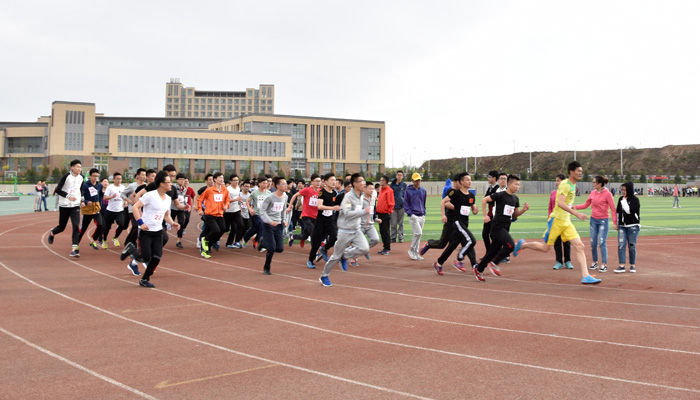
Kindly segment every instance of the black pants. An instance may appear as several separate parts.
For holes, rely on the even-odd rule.
[[[214,245],[221,237],[225,231],[225,222],[223,217],[219,217],[211,215],[205,215],[206,229],[205,238],[210,246]]]
[[[149,280],[150,276],[154,273],[162,257],[163,251],[163,231],[158,231],[154,232],[148,231],[140,231],[138,239],[141,252],[141,256],[146,266],[146,270],[143,276],[143,280]]]
[[[178,210],[178,212],[176,216],[178,224],[180,225],[180,229],[177,231],[177,235],[178,239],[181,239],[185,233],[190,220],[190,212],[187,212],[183,210]],[[173,212],[173,210],[170,211]]]
[[[137,222],[136,221],[133,215],[133,213],[128,213],[128,218],[131,224],[131,227],[125,241],[124,245],[126,245],[126,243],[131,243],[135,245],[137,245],[138,232],[139,231]]]
[[[70,220],[73,228],[72,231],[72,246],[78,246],[80,239],[80,209],[79,205],[74,207],[59,207],[59,224],[50,231],[54,235],[58,234],[64,231],[69,220]]]
[[[513,251],[515,244],[506,227],[497,225],[492,225],[491,238],[492,242],[487,253],[481,260],[478,267],[479,272],[483,272],[490,261],[497,260],[494,264],[499,264],[499,262],[507,257]]]
[[[321,243],[324,239],[327,239],[325,247],[326,250],[330,249],[335,243],[337,239],[337,224],[336,220],[333,216],[329,217],[325,217],[321,216],[316,219],[311,237],[311,246],[308,259],[312,262],[316,260],[316,254],[320,247]]]
[[[105,219],[103,225],[103,240],[106,241],[110,230],[113,223],[116,222],[118,227],[124,225],[125,215],[124,211],[118,212],[114,212],[107,210],[105,215]]]
[[[484,244],[486,253],[489,250],[491,243],[490,235],[492,222],[491,221],[483,224],[482,233],[482,237]]]
[[[285,229],[282,223],[274,226],[265,223],[263,226],[263,230],[265,239],[265,247],[267,250],[266,258],[264,266],[264,270],[270,272],[271,263],[274,253],[280,253],[284,251],[284,238],[283,238]]]
[[[316,218],[306,217],[302,217],[303,229],[302,233],[293,235],[293,240],[305,240],[313,235],[314,227],[316,222]]]
[[[97,226],[92,236],[93,241],[99,240],[102,236],[102,232],[103,226],[102,217],[99,212],[92,215],[83,215],[80,231],[78,242],[82,241],[82,238],[89,228],[90,223],[94,220]]]
[[[246,232],[243,237],[243,241],[246,242],[250,240],[253,236],[257,237],[258,246],[261,246],[264,238],[263,225],[262,219],[256,214],[251,217],[251,226]]]
[[[390,227],[391,225],[391,214],[378,213],[377,216],[381,221],[379,228],[380,228],[380,236],[382,240],[384,250],[390,251],[391,247]]]
[[[444,264],[447,259],[457,247],[457,246],[461,244],[462,248],[458,254],[457,259],[461,262],[465,256],[468,256],[470,261],[470,265],[474,265],[477,264],[474,248],[476,240],[472,233],[468,229],[468,223],[461,221],[455,221],[451,223],[454,227],[449,243],[437,261],[440,265]]]
[[[571,251],[571,245],[569,241],[565,242],[562,242],[561,237],[558,237],[554,244],[555,255],[556,257],[556,261],[562,264],[566,262],[571,262],[571,257],[570,255]],[[562,255],[562,246],[563,248],[563,258]]]
[[[226,245],[232,245],[234,241],[239,242],[243,235],[243,223],[240,211],[224,213],[225,229],[226,232],[229,232],[227,240]]]
[[[129,212],[125,209],[126,210],[122,211],[123,216],[122,220],[122,224],[118,224],[117,228],[114,235],[115,238],[118,238],[122,232],[128,228],[130,221],[129,216],[128,218]]]
[[[427,241],[429,249],[444,249],[448,244],[452,235],[453,230],[454,226],[454,221],[448,219],[448,220],[443,226],[443,227],[440,239],[438,240],[431,239]]]

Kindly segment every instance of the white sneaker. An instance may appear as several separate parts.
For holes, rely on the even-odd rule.
[[[413,252],[412,250],[408,250],[408,254],[411,259],[413,260],[417,260],[416,256]]]

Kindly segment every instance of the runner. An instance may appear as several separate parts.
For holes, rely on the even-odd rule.
[[[404,197],[404,208],[405,212],[408,216],[410,225],[413,233],[412,244],[408,251],[409,257],[414,260],[423,260],[424,258],[418,254],[419,247],[426,216],[426,202],[427,194],[424,188],[420,187],[422,178],[420,174],[416,172],[412,176],[413,185],[406,190]]]
[[[307,266],[310,270],[315,268],[315,262],[317,258],[317,251],[321,248],[321,256],[326,261],[328,260],[327,251],[335,244],[337,236],[337,226],[335,214],[340,208],[340,204],[337,199],[336,184],[336,179],[334,173],[329,173],[323,176],[323,188],[318,193],[317,213],[311,238],[311,246],[307,262]],[[325,247],[321,247],[321,242],[326,239]]]
[[[223,215],[225,211],[229,206],[229,195],[224,183],[223,173],[217,172],[213,174],[214,185],[205,190],[203,194],[201,195],[197,204],[198,211],[200,215],[204,215],[206,227],[205,236],[201,243],[201,255],[205,258],[211,258],[211,247],[218,241],[225,231],[225,223]]]
[[[487,265],[495,276],[502,276],[498,265],[500,261],[505,259],[515,248],[514,242],[509,233],[509,228],[513,217],[517,218],[529,209],[528,203],[525,203],[521,211],[518,197],[514,194],[519,190],[520,182],[519,178],[514,175],[508,175],[506,190],[495,193],[482,199],[482,209],[487,209],[487,203],[495,202],[493,219],[484,214],[484,222],[493,221],[491,228],[491,237],[492,243],[489,250],[477,265],[472,268],[477,280],[481,282],[486,281],[482,274]]]
[[[198,207],[202,205],[201,196],[208,188],[213,186],[214,182],[213,179],[213,175],[209,173],[205,175],[205,180],[204,178],[205,185],[199,188],[196,195],[194,199],[194,207]],[[203,213],[199,214],[202,222],[200,233],[197,240],[196,247],[201,250],[201,241],[205,236],[206,224],[205,219]]]
[[[258,189],[252,192],[247,201],[247,205],[251,218],[252,226],[246,233],[243,238],[243,241],[247,243],[255,235],[253,242],[253,247],[258,249],[261,252],[265,251],[264,244],[263,222],[259,215],[259,208],[262,203],[271,193],[268,189],[268,183],[267,179],[261,179],[258,183]]]
[[[241,190],[240,197],[241,199],[239,203],[241,210],[242,224],[243,228],[241,237],[236,239],[239,244],[243,247],[247,244],[243,240],[243,234],[249,230],[252,225],[249,212],[247,205],[248,198],[250,197],[250,187],[251,185],[249,180],[244,180],[241,186]]]
[[[112,225],[112,223],[116,222],[118,226],[123,226],[125,217],[124,210],[124,201],[122,197],[122,193],[125,188],[121,183],[122,177],[118,171],[113,174],[113,184],[108,186],[102,200],[107,202],[107,209],[103,229],[103,242],[102,246],[104,249],[108,249],[107,241],[108,235]],[[116,235],[113,239],[113,243],[115,247],[121,246]]]
[[[466,171],[456,176],[460,186],[460,190],[456,191],[450,191],[446,197],[454,210],[453,214],[454,216],[452,234],[448,245],[438,259],[433,265],[439,275],[443,275],[441,268],[460,243],[462,247],[458,254],[457,259],[453,262],[453,266],[461,272],[466,272],[463,261],[466,254],[469,258],[472,269],[477,263],[474,247],[476,243],[476,239],[468,228],[470,214],[478,215],[479,209],[475,202],[475,196],[469,191],[472,182],[471,177]]]
[[[165,171],[161,171],[156,174],[154,183],[158,189],[145,193],[134,205],[132,210],[140,229],[139,236],[141,255],[144,260],[143,265],[146,270],[138,285],[153,289],[155,285],[150,282],[150,278],[159,264],[163,254],[163,220],[175,229],[179,229],[179,224],[170,217],[171,196],[167,194],[171,189],[172,185],[169,174]],[[140,275],[136,262],[132,261],[127,266],[134,275]]]
[[[101,185],[98,181],[99,177],[99,170],[93,167],[89,172],[89,180],[83,184],[81,191],[82,199],[80,206],[80,211],[83,216],[81,225],[78,243],[82,238],[89,228],[90,222],[95,221],[96,228],[92,235],[92,241],[89,245],[97,251],[98,247],[96,241],[102,237],[103,225],[100,210],[99,192]],[[76,250],[79,251],[79,246]]]
[[[230,185],[227,188],[229,199],[229,207],[224,214],[225,228],[228,233],[226,244],[226,248],[241,249],[240,241],[243,235],[243,230],[244,228],[241,213],[240,201],[242,200],[240,196],[239,177],[235,174],[231,174],[229,178]]]
[[[484,197],[489,196],[493,194],[498,190],[500,186],[498,182],[500,174],[497,170],[493,170],[488,173],[488,180],[489,186],[486,191]],[[486,252],[488,252],[491,242],[490,236],[491,228],[491,222],[483,223],[482,233],[482,237]],[[493,204],[492,202],[488,204],[488,213],[484,209],[484,214],[489,216],[489,218],[493,218]]]
[[[377,198],[373,182],[366,182],[365,188],[362,197],[362,208],[364,209],[369,207],[369,215],[365,218],[361,218],[361,231],[368,239],[368,245],[370,249],[378,244],[380,240],[378,233],[374,226],[376,213],[375,212],[375,206]],[[359,266],[356,256],[348,263],[355,268]],[[369,260],[370,258],[369,251],[365,256]]]
[[[600,248],[601,262],[599,272],[607,272],[608,255],[607,246],[607,240],[609,228],[609,220],[611,215],[613,218],[614,229],[617,230],[616,210],[613,198],[611,192],[604,186],[608,183],[608,179],[602,176],[595,176],[593,179],[593,188],[586,202],[582,204],[572,207],[577,210],[581,210],[591,206],[590,227],[590,239],[593,264],[588,269],[594,269],[598,268],[598,248]]]
[[[134,182],[133,182],[126,186],[122,193],[122,198],[127,205],[127,214],[125,218],[124,230],[131,223],[131,228],[125,240],[125,246],[133,239],[135,245],[135,233],[132,239],[132,231],[133,232],[137,232],[138,226],[133,216],[132,208],[134,203],[132,195],[136,192],[137,188],[142,185],[146,178],[146,170],[142,168],[138,168],[134,176]],[[115,233],[116,238],[120,235],[122,228],[120,226]]]
[[[299,196],[303,198],[301,219],[303,226],[302,234],[291,234],[288,241],[289,247],[293,245],[294,240],[300,240],[299,246],[303,248],[306,240],[312,236],[316,219],[318,212],[318,195],[321,184],[321,177],[317,174],[312,174],[310,180],[310,185],[307,187],[297,192],[290,200],[290,207]]]
[[[572,269],[575,267],[571,264],[570,249],[570,242],[562,242],[561,237],[558,236],[554,244],[556,264],[552,269],[558,270],[564,268],[565,265],[567,269]],[[551,194],[548,209],[547,220],[556,206],[557,194],[557,188]],[[561,182],[567,178],[562,174],[558,174],[555,180],[555,187],[558,188]]]
[[[56,187],[55,192],[59,197],[59,220],[58,225],[49,231],[48,243],[53,245],[54,236],[64,231],[69,220],[71,221],[72,227],[72,251],[69,256],[75,257],[79,257],[79,252],[78,248],[80,232],[79,227],[80,217],[81,188],[85,178],[81,175],[82,166],[80,160],[74,159],[70,164],[70,171],[61,178]]]
[[[265,246],[267,250],[266,258],[263,271],[264,275],[271,275],[270,269],[273,256],[275,252],[280,253],[284,251],[284,235],[287,225],[285,214],[287,199],[287,184],[285,179],[278,176],[273,178],[273,183],[276,191],[265,198],[259,208],[259,215],[263,223]]]
[[[587,216],[579,212],[572,208],[575,197],[576,189],[576,183],[582,178],[583,174],[581,165],[578,161],[574,161],[568,165],[568,170],[569,178],[561,182],[557,191],[557,203],[553,211],[550,215],[547,229],[544,235],[545,242],[526,242],[521,238],[513,251],[515,257],[521,249],[531,249],[544,252],[548,251],[555,242],[557,237],[561,236],[563,242],[570,241],[575,252],[577,262],[582,274],[581,284],[599,284],[601,280],[593,277],[588,272],[584,247],[579,235],[572,223],[570,218],[572,214],[584,222]]]
[[[361,229],[361,220],[369,218],[370,207],[363,208],[363,202],[361,198],[365,185],[365,181],[360,173],[351,174],[352,190],[345,195],[340,205],[338,221],[338,239],[336,243],[335,251],[326,264],[322,273],[319,279],[323,286],[332,286],[329,277],[330,272],[335,264],[340,262],[343,270],[347,271],[347,260],[355,258],[369,253],[369,245]]]
[[[453,207],[449,197],[454,196],[460,190],[461,186],[459,179],[459,174],[456,174],[451,182],[452,188],[446,192],[441,201],[440,207],[441,211],[441,220],[443,224],[441,235],[439,240],[429,239],[420,250],[419,255],[422,256],[430,249],[443,249],[446,247],[452,236],[452,232],[454,225],[454,216]]]
[[[176,177],[178,185],[177,191],[180,202],[191,208],[194,204],[193,200],[195,196],[195,192],[189,185],[189,180],[184,173],[178,173]],[[191,211],[179,210],[176,219],[181,228],[177,232],[177,238],[176,247],[182,249],[182,238],[190,221]]]

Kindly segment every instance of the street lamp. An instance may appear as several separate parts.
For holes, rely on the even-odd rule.
[[[529,154],[529,161],[528,176],[528,180],[531,180],[532,168],[532,157],[531,152],[528,147],[529,146],[525,146],[527,152],[528,150]]]

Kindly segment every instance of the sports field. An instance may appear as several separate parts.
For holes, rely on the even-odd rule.
[[[675,235],[700,234],[700,198],[681,198],[681,209],[672,208],[673,197],[656,197],[640,196],[642,229],[639,236]],[[549,195],[518,195],[522,206],[527,202],[531,208],[511,226],[510,232],[514,239],[523,238],[538,238],[542,236],[546,226]],[[436,196],[428,198],[426,223],[423,235],[423,239],[439,238],[443,226],[440,216],[440,198]],[[477,215],[470,216],[470,229],[479,240],[483,224],[483,216],[481,212]],[[572,217],[575,226],[582,237],[589,237],[589,220],[581,221]],[[587,195],[576,197],[575,204],[581,204],[587,199]],[[617,232],[613,230],[611,219],[609,237],[617,237]],[[590,207],[580,211],[590,217]],[[404,229],[410,232],[410,225],[406,221]],[[483,195],[477,195],[477,202],[480,202]],[[410,241],[410,235],[406,232],[405,239]],[[617,204],[617,196],[614,203]]]

